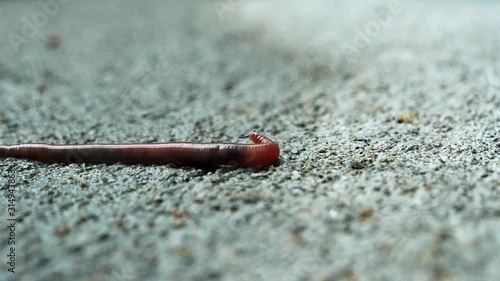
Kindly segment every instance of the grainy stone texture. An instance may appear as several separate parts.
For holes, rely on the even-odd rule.
[[[222,168],[209,170],[168,166],[84,165],[51,165],[14,159],[0,160],[2,186],[6,186],[8,170],[16,178],[16,275],[7,272],[7,233],[2,226],[0,280],[331,280],[451,280],[476,281],[500,279],[500,138],[500,3],[491,1],[154,1],[0,1],[0,144],[33,142],[62,143],[158,142],[179,140],[239,142],[238,135],[255,129],[277,140],[283,149],[279,164],[261,169]],[[7,218],[6,198],[2,198],[0,213],[4,226]],[[53,4],[44,10],[40,2]]]

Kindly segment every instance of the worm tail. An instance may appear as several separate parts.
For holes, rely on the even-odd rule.
[[[0,146],[0,158],[8,158],[9,156],[9,151],[8,147],[4,146]]]

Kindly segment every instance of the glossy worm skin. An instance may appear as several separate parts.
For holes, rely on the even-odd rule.
[[[33,160],[50,163],[114,163],[137,164],[165,164],[170,163],[182,166],[211,166],[228,165],[242,167],[253,167],[268,166],[274,164],[278,159],[280,151],[278,144],[269,138],[254,132],[248,136],[254,144],[216,143],[172,142],[167,143],[135,144],[105,144],[83,145],[58,145],[36,144],[26,144],[7,146],[0,146],[0,158],[16,158]]]

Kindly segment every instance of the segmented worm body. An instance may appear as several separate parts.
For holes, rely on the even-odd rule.
[[[278,144],[269,138],[254,132],[248,136],[254,144],[218,143],[204,143],[182,142],[130,144],[106,144],[72,145],[25,144],[8,146],[0,146],[0,158],[16,158],[33,160],[50,163],[114,163],[137,164],[164,164],[171,163],[182,166],[211,166],[228,165],[242,167],[249,167],[270,166],[278,160],[280,150]]]

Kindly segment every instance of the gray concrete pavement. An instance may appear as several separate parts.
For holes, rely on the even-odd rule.
[[[500,139],[500,3],[495,1],[116,1],[41,1],[0,1],[0,144],[35,142],[62,143],[160,142],[181,140],[243,142],[237,136],[255,129],[278,141],[282,149],[279,164],[261,169],[222,168],[210,170],[164,166],[49,164],[10,159],[0,161],[0,182],[4,190],[0,211],[2,217],[0,280],[462,280],[467,281],[500,280],[500,260]],[[9,189],[15,194],[15,231],[7,230]],[[9,236],[15,233],[15,275],[8,271]],[[14,177],[15,183],[9,188],[8,177]]]

